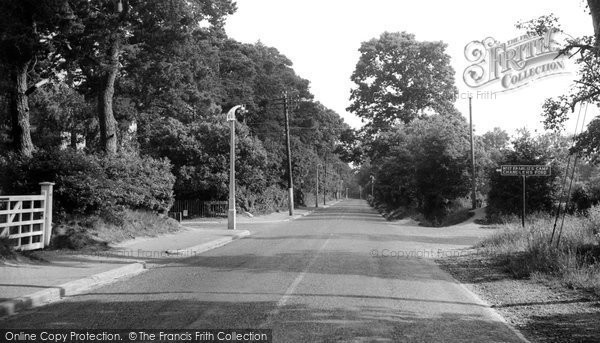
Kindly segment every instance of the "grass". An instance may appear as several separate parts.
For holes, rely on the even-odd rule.
[[[420,226],[429,227],[445,227],[455,225],[463,222],[471,218],[474,214],[471,209],[470,204],[465,198],[461,198],[451,201],[448,206],[446,215],[440,218],[428,219],[414,206],[406,206],[392,207],[384,203],[373,201],[369,196],[368,203],[380,213],[389,221],[402,220],[400,219],[411,218],[418,222]]]
[[[497,257],[499,261],[514,277],[521,278],[527,277],[542,278],[559,282],[565,286],[575,289],[583,289],[600,295],[600,206],[590,209],[588,216],[578,215],[566,215],[559,245],[556,244],[560,221],[554,237],[554,241],[550,244],[554,223],[554,217],[547,214],[538,214],[529,220],[525,228],[521,228],[520,219],[505,224],[502,231],[484,240],[479,246],[487,253]]]
[[[98,216],[74,217],[64,223],[59,225],[54,228],[51,244],[51,248],[61,249],[84,250],[82,249],[95,250],[102,250],[107,248],[109,243],[114,243],[138,237],[154,237],[161,234],[170,233],[180,230],[180,225],[176,220],[145,211],[140,211],[124,210],[120,225],[105,220]]]
[[[434,220],[428,220],[421,216],[418,217],[419,225],[427,227],[445,227],[455,225],[463,222],[471,218],[474,214],[470,208],[468,209],[464,208],[450,212],[444,217],[440,219]]]
[[[0,238],[0,261],[13,259],[16,255],[16,253],[13,249],[11,245],[10,240],[5,236],[1,237]]]

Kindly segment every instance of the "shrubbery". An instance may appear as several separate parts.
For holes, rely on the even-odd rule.
[[[197,123],[185,124],[172,118],[155,121],[146,127],[148,138],[142,141],[141,147],[143,152],[156,158],[169,158],[173,165],[173,171],[177,179],[174,188],[177,199],[224,200],[228,195],[229,171],[229,127],[224,118],[212,118]],[[265,149],[259,140],[249,135],[248,127],[241,123],[237,123],[236,152],[236,180],[240,188],[246,188],[253,194],[259,194],[267,188],[269,179],[267,172],[270,168]]]
[[[468,127],[463,117],[452,114],[436,115],[415,120],[405,125],[400,125],[393,130],[383,133],[372,145],[371,155],[373,156],[369,172],[373,174],[375,179],[375,198],[389,208],[407,207],[418,209],[429,221],[440,222],[449,214],[451,201],[469,194],[469,177],[468,172],[469,158]],[[368,184],[369,174],[359,174],[360,178],[366,178],[361,184]]]
[[[249,189],[243,186],[238,188],[236,193],[236,202],[241,209],[250,213],[263,214],[272,212],[288,206],[288,200],[287,192],[276,185],[271,185],[258,192],[249,190]]]
[[[566,154],[566,150],[552,142],[553,137],[547,136],[532,137],[528,132],[523,132],[513,142],[514,149],[505,151],[498,165],[542,165],[551,164],[551,177],[527,177],[526,182],[526,212],[531,213],[552,211],[555,202],[558,198],[562,171],[563,167],[559,163],[561,154]],[[488,205],[486,211],[487,220],[491,222],[501,222],[504,216],[516,214],[520,215],[522,211],[522,178],[517,176],[503,176],[494,170],[500,166],[492,166],[493,169],[489,171],[489,189],[487,200]]]
[[[571,200],[571,205],[569,209],[572,212],[577,212],[584,213],[588,211],[591,207],[600,204],[600,183],[597,182],[600,180],[595,180],[595,182],[586,184],[581,184],[577,185],[572,193]]]
[[[58,220],[64,219],[67,214],[83,215],[100,214],[110,220],[118,220],[119,214],[125,208],[166,212],[172,206],[174,177],[170,170],[170,164],[167,159],[160,160],[132,155],[120,155],[108,157],[89,155],[79,151],[69,149],[50,152],[40,150],[30,158],[18,157],[13,155],[0,159],[1,190],[7,194],[39,194],[39,182],[48,181],[55,183],[54,194],[54,208]]]

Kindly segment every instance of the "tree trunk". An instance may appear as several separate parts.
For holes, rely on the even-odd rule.
[[[101,143],[103,151],[109,155],[117,153],[117,124],[113,112],[113,107],[114,87],[119,68],[120,39],[117,35],[112,43],[110,51],[109,64],[105,73],[101,76],[99,81],[98,104],[98,111]]]
[[[75,120],[73,110],[69,109],[68,111],[71,119],[70,136],[70,141],[69,145],[72,149],[76,150],[77,148],[77,133]]]
[[[594,43],[596,47],[600,46],[600,0],[588,0],[588,4],[592,18],[593,24],[595,41]]]
[[[11,102],[12,136],[14,150],[21,155],[24,156],[30,157],[34,149],[31,137],[28,98],[26,94],[28,88],[27,85],[27,72],[30,62],[29,61],[16,65],[14,72],[13,81],[14,82]]]

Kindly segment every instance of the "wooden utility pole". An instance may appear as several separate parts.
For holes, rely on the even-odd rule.
[[[316,177],[315,196],[315,207],[319,207],[318,201],[319,189],[319,169],[321,165],[319,164],[317,164],[316,171]]]
[[[469,109],[470,141],[471,158],[472,180],[472,187],[471,191],[472,205],[472,209],[477,209],[476,188],[476,175],[475,166],[474,143],[473,129],[472,114],[472,97],[473,96],[469,95]]]
[[[524,174],[522,177],[522,226],[524,229],[525,225],[526,205],[526,177]]]
[[[284,111],[285,119],[286,141],[287,154],[288,170],[288,197],[289,215],[292,216],[294,212],[294,199],[292,171],[291,151],[290,140],[289,116],[288,109],[288,99],[287,92],[284,92]]]
[[[326,205],[326,199],[327,181],[327,167],[326,169],[327,163],[327,157],[325,154],[324,163],[324,177],[323,196],[323,205]]]

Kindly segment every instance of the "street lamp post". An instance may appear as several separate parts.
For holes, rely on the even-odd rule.
[[[373,200],[374,196],[374,179],[375,179],[373,175],[370,176],[371,182],[371,197]]]
[[[230,109],[227,115],[227,119],[230,123],[230,167],[229,198],[228,221],[228,230],[236,230],[236,215],[235,192],[235,127],[236,117],[235,115],[238,110],[245,111],[245,107],[242,105],[237,105]]]

